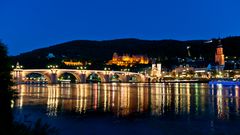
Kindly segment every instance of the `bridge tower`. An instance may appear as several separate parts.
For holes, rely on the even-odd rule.
[[[13,80],[17,81],[15,82],[19,84],[23,82],[23,68],[22,70],[23,66],[18,63],[20,62],[17,62],[16,66],[12,66],[13,70],[12,77],[13,75]]]

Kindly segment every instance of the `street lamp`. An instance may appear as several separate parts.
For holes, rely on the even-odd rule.
[[[82,70],[85,69],[86,71],[87,67],[85,66],[81,66],[79,67],[76,68]]]
[[[104,70],[106,71],[110,71],[112,69],[110,68],[105,67]]]
[[[58,65],[48,65],[47,67],[50,69],[53,74],[56,74],[57,72]]]
[[[22,69],[24,67],[17,62],[16,66],[12,65],[11,67],[14,69]]]
[[[58,68],[58,65],[48,65],[47,68],[51,69],[55,69]]]

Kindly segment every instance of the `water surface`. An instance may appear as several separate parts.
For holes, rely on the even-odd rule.
[[[239,87],[235,86],[209,85],[205,83],[154,83],[156,84],[140,83],[135,84],[127,83],[114,83],[110,84],[81,84],[36,86],[28,85],[18,85],[19,99],[15,102],[14,109],[16,120],[26,123],[32,123],[39,118],[53,126],[59,129],[60,134],[137,134],[161,134],[165,135],[184,134],[236,134],[240,134],[240,110]]]

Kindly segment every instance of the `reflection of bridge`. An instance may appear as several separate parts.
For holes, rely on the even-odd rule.
[[[76,82],[79,83],[83,83],[87,82],[87,78],[88,78],[92,75],[93,75],[97,76],[100,80],[102,82],[107,82],[105,83],[112,82],[112,80],[113,76],[117,76],[117,81],[122,82],[132,82],[130,81],[137,82],[147,82],[147,77],[142,74],[138,73],[130,72],[119,71],[115,71],[95,70],[86,70],[68,69],[14,69],[12,73],[14,81],[15,81],[19,83],[23,83],[25,82],[28,75],[33,74],[38,74],[44,77],[48,82],[53,84],[57,83],[60,76],[66,73],[69,74],[73,75],[76,79]]]

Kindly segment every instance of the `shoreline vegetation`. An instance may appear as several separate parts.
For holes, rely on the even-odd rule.
[[[13,83],[9,80],[11,80],[11,76],[10,74],[11,70],[9,62],[9,58],[7,55],[7,50],[4,44],[2,43],[0,43],[0,64],[1,62],[0,71],[0,93],[0,133],[1,135],[10,134],[14,134],[13,127],[13,118],[11,105],[12,103],[12,99],[13,101],[15,97],[16,99],[16,94],[11,88],[12,85],[13,87]]]
[[[7,48],[1,41],[0,44],[0,64],[1,62],[0,71],[0,135],[43,135],[54,134],[58,134],[57,129],[53,128],[49,125],[45,123],[43,123],[40,118],[32,125],[27,125],[23,123],[18,122],[14,120],[13,113],[12,105],[14,104],[14,100],[18,97],[18,93],[14,90],[12,89],[13,83],[11,80],[11,68],[10,59],[8,55],[7,54]]]

